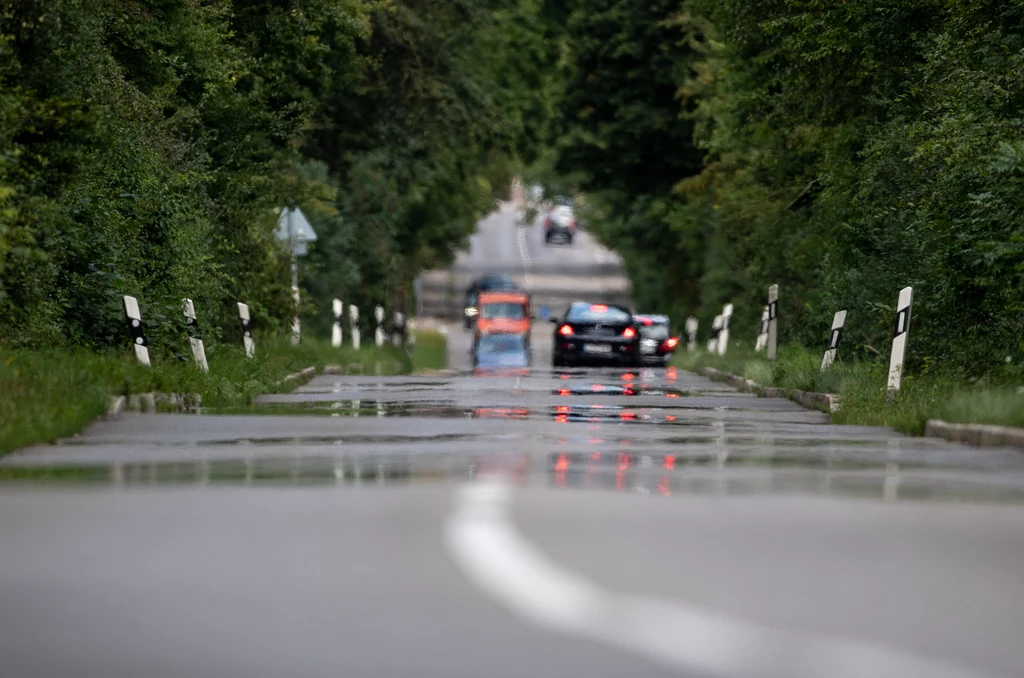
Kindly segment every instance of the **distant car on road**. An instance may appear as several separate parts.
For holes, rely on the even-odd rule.
[[[559,205],[550,210],[545,217],[544,222],[545,236],[545,245],[556,241],[571,245],[574,239],[576,231],[576,220],[571,207],[566,205]]]
[[[670,319],[665,315],[635,315],[634,318],[638,324],[641,338],[640,345],[641,363],[666,365],[679,343],[678,338],[671,335]]]
[[[503,370],[529,367],[531,360],[531,353],[528,335],[521,333],[492,333],[478,335],[475,340],[472,349],[473,368],[484,369],[496,369]]]
[[[524,334],[528,335],[531,329],[531,319],[530,298],[527,293],[520,291],[489,291],[478,294],[478,313],[476,325],[476,334],[482,334],[498,332]]]
[[[513,291],[519,289],[508,274],[487,274],[473,281],[466,291],[464,309],[464,326],[466,330],[471,329],[479,314],[478,299],[480,293],[491,291]]]
[[[628,365],[638,365],[640,358],[640,334],[638,325],[629,311],[622,307],[582,302],[574,302],[562,318],[551,318],[556,325],[553,349],[553,366],[614,363]]]

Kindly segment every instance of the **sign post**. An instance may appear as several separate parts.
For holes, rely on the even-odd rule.
[[[292,342],[296,344],[301,340],[301,323],[299,315],[301,298],[298,282],[298,257],[306,255],[308,251],[306,243],[316,241],[317,237],[315,232],[305,215],[298,207],[285,207],[280,210],[276,235],[279,240],[288,243],[291,256],[292,290],[295,306],[295,313],[292,326]]]
[[[255,357],[255,344],[252,335],[250,324],[250,315],[248,305],[241,302],[237,302],[243,339],[243,343],[247,357],[251,359]]]
[[[384,320],[385,314],[383,307],[379,305],[376,305],[374,313],[376,321],[375,338],[375,345],[379,347],[383,346],[385,338],[385,333],[382,324]]]
[[[909,286],[902,289],[899,293],[888,379],[887,396],[892,399],[901,387],[902,373],[908,337],[913,297],[913,289]]]
[[[688,338],[687,349],[691,353],[696,349],[697,335],[699,324],[699,320],[695,317],[691,316],[687,318],[685,325],[685,329]]]
[[[835,313],[830,334],[828,346],[823,356],[821,371],[825,371],[832,366],[837,355],[841,336],[847,313],[846,309]]]
[[[764,306],[763,308],[760,327],[755,344],[755,351],[759,352],[764,349],[767,344],[768,327],[769,317],[769,306]]]
[[[723,322],[723,315],[716,315],[713,320],[710,337],[707,346],[708,353],[718,353],[718,344]]]
[[[183,312],[188,326],[190,346],[197,366],[204,372],[209,372],[204,346],[199,329],[193,301],[186,297],[183,301]]]
[[[768,308],[769,314],[768,325],[767,348],[767,359],[774,361],[777,355],[778,311],[778,295],[779,287],[776,283],[769,287]]]
[[[730,332],[729,327],[734,308],[732,303],[724,305],[722,319],[722,325],[717,344],[717,351],[720,356],[725,356],[728,346]]]
[[[343,335],[342,329],[343,305],[341,300],[335,298],[332,302],[333,319],[332,334],[332,347],[339,347],[342,345]]]
[[[349,308],[349,312],[351,327],[352,344],[353,348],[357,350],[360,348],[361,336],[359,326],[359,308],[350,304]]]
[[[123,303],[126,316],[133,339],[133,346],[138,362],[146,366],[150,366],[150,359],[148,349],[142,327],[140,309],[136,298],[131,296],[123,296]]]

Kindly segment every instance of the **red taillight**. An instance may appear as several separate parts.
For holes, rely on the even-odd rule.
[[[663,351],[670,351],[674,350],[677,346],[679,342],[678,338],[672,337],[662,342],[661,349]]]
[[[566,324],[559,327],[558,331],[560,335],[565,336],[571,336],[575,333],[573,329],[570,325]]]
[[[653,325],[653,320],[649,319],[644,319],[642,322],[644,326],[649,326]]]
[[[624,338],[631,339],[636,336],[636,331],[631,327],[626,327],[622,334]]]

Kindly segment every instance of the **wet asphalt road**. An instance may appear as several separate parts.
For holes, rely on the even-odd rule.
[[[549,326],[535,331],[536,366],[525,374],[475,375],[468,367],[468,338],[455,326],[448,331],[455,370],[447,376],[321,376],[291,394],[263,398],[251,411],[194,415],[130,414],[96,424],[76,438],[11,454],[0,468],[0,659],[3,676],[132,676],[603,677],[708,676],[795,677],[1018,676],[1024,673],[1024,455],[901,437],[883,429],[830,426],[826,416],[784,400],[760,399],[675,369],[549,369]]]

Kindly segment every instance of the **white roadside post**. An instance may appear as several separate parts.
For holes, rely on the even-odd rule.
[[[332,336],[332,347],[339,347],[342,345],[343,337],[342,325],[343,313],[343,305],[341,300],[335,298],[332,302],[333,317]]]
[[[760,329],[755,344],[755,352],[759,352],[765,348],[767,344],[768,329],[769,323],[769,307],[764,305],[762,313]]]
[[[405,333],[405,317],[403,313],[396,310],[393,315],[393,323],[394,327],[392,340],[395,346],[402,346]]]
[[[847,313],[846,309],[835,313],[831,329],[828,346],[823,356],[821,367],[821,371],[825,371],[832,366],[837,355],[841,336]]]
[[[140,310],[137,299],[131,296],[123,296],[123,303],[126,316],[133,339],[133,346],[138,362],[149,367],[150,363],[150,358],[142,327]]]
[[[237,304],[239,314],[244,346],[247,358],[254,358],[255,354],[255,345],[250,326],[250,315],[248,305],[239,301]]]
[[[384,345],[385,335],[382,325],[385,315],[383,307],[378,305],[375,308],[374,312],[376,321],[375,338],[375,346],[380,347]]]
[[[183,311],[189,331],[189,341],[194,358],[197,365],[202,371],[209,372],[209,369],[205,352],[204,344],[201,338],[193,301],[188,298],[183,298]]]
[[[358,350],[360,348],[361,336],[359,326],[359,308],[353,305],[349,305],[349,312],[351,327],[352,344],[353,348]]]
[[[889,398],[893,398],[900,388],[904,361],[911,317],[911,310],[913,298],[913,288],[905,287],[899,292],[896,320],[895,324],[889,372],[887,393]]]
[[[719,356],[725,356],[728,346],[730,332],[729,327],[734,308],[732,303],[724,305],[722,319],[722,325],[717,344],[717,348]]]
[[[699,326],[699,320],[695,317],[692,316],[687,318],[685,325],[685,329],[688,337],[687,350],[691,353],[696,350],[697,334]]]
[[[316,241],[317,236],[308,220],[298,207],[293,208],[285,207],[280,210],[276,235],[281,240],[288,244],[291,255],[292,291],[295,306],[295,313],[292,325],[292,343],[299,343],[301,336],[301,323],[299,315],[301,298],[298,281],[298,257],[307,254],[307,242]]]
[[[767,359],[775,361],[777,354],[778,296],[779,286],[774,283],[769,289],[769,314],[767,344]]]
[[[723,322],[723,315],[715,315],[712,325],[711,334],[707,346],[708,353],[718,353],[718,344]]]

